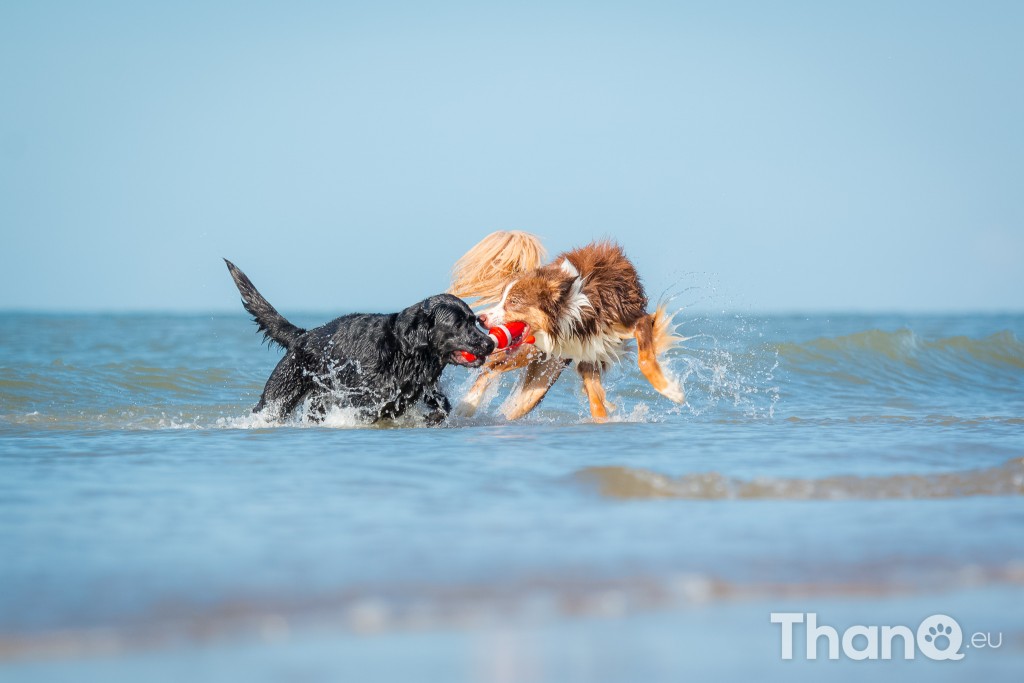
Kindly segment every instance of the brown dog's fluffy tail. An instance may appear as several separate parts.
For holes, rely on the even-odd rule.
[[[499,301],[506,285],[519,273],[535,269],[541,265],[545,257],[545,250],[537,236],[521,231],[497,231],[484,238],[457,261],[452,269],[450,293],[463,298],[476,298],[475,306]]]
[[[669,313],[666,304],[662,303],[658,305],[653,316],[653,328],[655,351],[657,356],[660,356],[685,339],[675,334],[674,313]]]

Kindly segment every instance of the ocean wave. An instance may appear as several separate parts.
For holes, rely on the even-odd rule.
[[[844,475],[814,479],[767,477],[744,479],[727,476],[717,472],[698,473],[673,477],[649,470],[620,466],[586,467],[574,473],[573,480],[592,488],[605,497],[620,499],[661,499],[727,500],[740,499],[811,500],[918,499],[953,498],[976,496],[1015,496],[1024,494],[1024,458],[1015,458],[998,467],[942,473],[877,476],[856,476]]]
[[[200,368],[177,366],[162,367],[153,363],[142,363],[131,361],[85,366],[66,364],[58,359],[47,366],[23,367],[14,366],[0,367],[0,396],[7,405],[61,399],[81,402],[91,399],[104,398],[108,400],[128,396],[139,398],[154,396],[167,402],[199,395],[213,387],[240,388],[253,386],[249,377],[240,377],[238,371],[221,367]]]
[[[980,338],[960,336],[926,339],[908,329],[885,331],[875,329],[837,337],[816,339],[800,343],[779,343],[774,346],[782,360],[798,368],[813,367],[817,365],[847,367],[853,373],[866,364],[871,365],[903,366],[915,370],[926,371],[931,369],[948,370],[963,368],[969,370],[981,367],[1013,371],[1024,370],[1024,344],[1012,331],[1004,331]]]
[[[381,634],[431,630],[498,627],[508,628],[510,624],[536,625],[568,618],[619,618],[655,611],[692,609],[723,602],[910,596],[994,586],[1016,587],[1024,584],[1024,562],[1016,560],[1001,564],[945,567],[918,564],[910,577],[895,576],[867,581],[862,578],[788,582],[739,582],[715,575],[687,572],[600,579],[577,576],[545,576],[489,583],[361,585],[349,589],[304,596],[252,596],[208,604],[166,604],[132,618],[130,623],[110,623],[37,631],[0,633],[0,661],[39,660],[115,654],[195,643],[208,644],[227,639],[250,639],[272,644],[309,631],[361,634]]]
[[[1024,425],[1024,417],[990,416],[976,416],[966,417],[954,415],[932,414],[920,416],[879,414],[875,415],[852,415],[842,418],[811,418],[792,416],[785,418],[786,423],[819,426],[834,426],[855,424],[891,426],[911,426],[934,427],[976,428],[986,429],[996,427],[1008,427],[1014,430]]]
[[[1024,371],[1024,344],[1013,332],[1005,331],[979,338],[956,336],[928,339],[906,329],[891,332],[875,330],[802,342],[762,342],[766,332],[754,322],[694,321],[684,324],[691,337],[663,360],[666,373],[677,378],[687,395],[686,405],[676,406],[657,394],[640,373],[631,352],[605,376],[609,401],[621,408],[612,414],[612,421],[659,422],[683,418],[757,420],[774,418],[778,407],[798,416],[824,405],[849,410],[851,400],[862,401],[856,409],[863,414],[866,402],[887,411],[902,408],[918,417],[925,411],[972,418],[980,414],[1020,417]],[[25,365],[14,363],[0,368],[0,423],[51,429],[266,428],[284,426],[362,427],[351,411],[334,411],[322,424],[294,419],[272,424],[246,414],[257,400],[266,374],[260,367],[229,368],[227,361],[206,355],[198,365],[183,365],[180,357],[163,367],[157,357],[90,364],[55,360]],[[590,421],[577,376],[567,371],[532,418],[570,425]],[[451,426],[472,426],[501,420],[500,406],[512,391],[519,373],[509,373],[487,397],[478,421],[452,420]],[[450,369],[445,380],[454,404],[473,381],[474,374]],[[400,421],[396,426],[417,427],[421,422]]]

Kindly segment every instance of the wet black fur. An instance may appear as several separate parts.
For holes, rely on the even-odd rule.
[[[427,420],[433,424],[444,420],[450,410],[450,403],[437,384],[445,366],[451,362],[477,368],[494,348],[492,339],[478,327],[477,318],[467,304],[451,294],[436,295],[395,314],[350,314],[308,331],[291,324],[262,297],[244,273],[224,259],[247,309],[266,338],[281,345],[287,352],[269,378],[255,410],[277,420],[293,412],[308,396],[311,419],[321,419],[331,404],[358,408],[362,418],[368,422],[399,417],[422,398],[430,410]],[[468,350],[479,358],[473,363],[467,363],[454,356],[460,350]]]

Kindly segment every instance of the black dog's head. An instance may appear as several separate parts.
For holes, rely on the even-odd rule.
[[[396,322],[396,331],[400,341],[406,348],[429,353],[445,362],[470,367],[479,367],[494,349],[494,342],[479,324],[477,317],[466,303],[451,294],[440,294],[431,297],[399,313]],[[477,358],[468,362],[463,355],[464,350]]]

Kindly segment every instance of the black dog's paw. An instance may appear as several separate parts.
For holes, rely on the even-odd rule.
[[[430,410],[424,417],[428,426],[437,426],[444,422],[448,417],[451,411],[451,406],[449,400],[441,390],[435,385],[425,394],[424,398],[426,405]]]
[[[447,420],[449,414],[446,410],[435,409],[425,414],[424,417],[427,426],[434,427],[440,426],[442,424]]]

